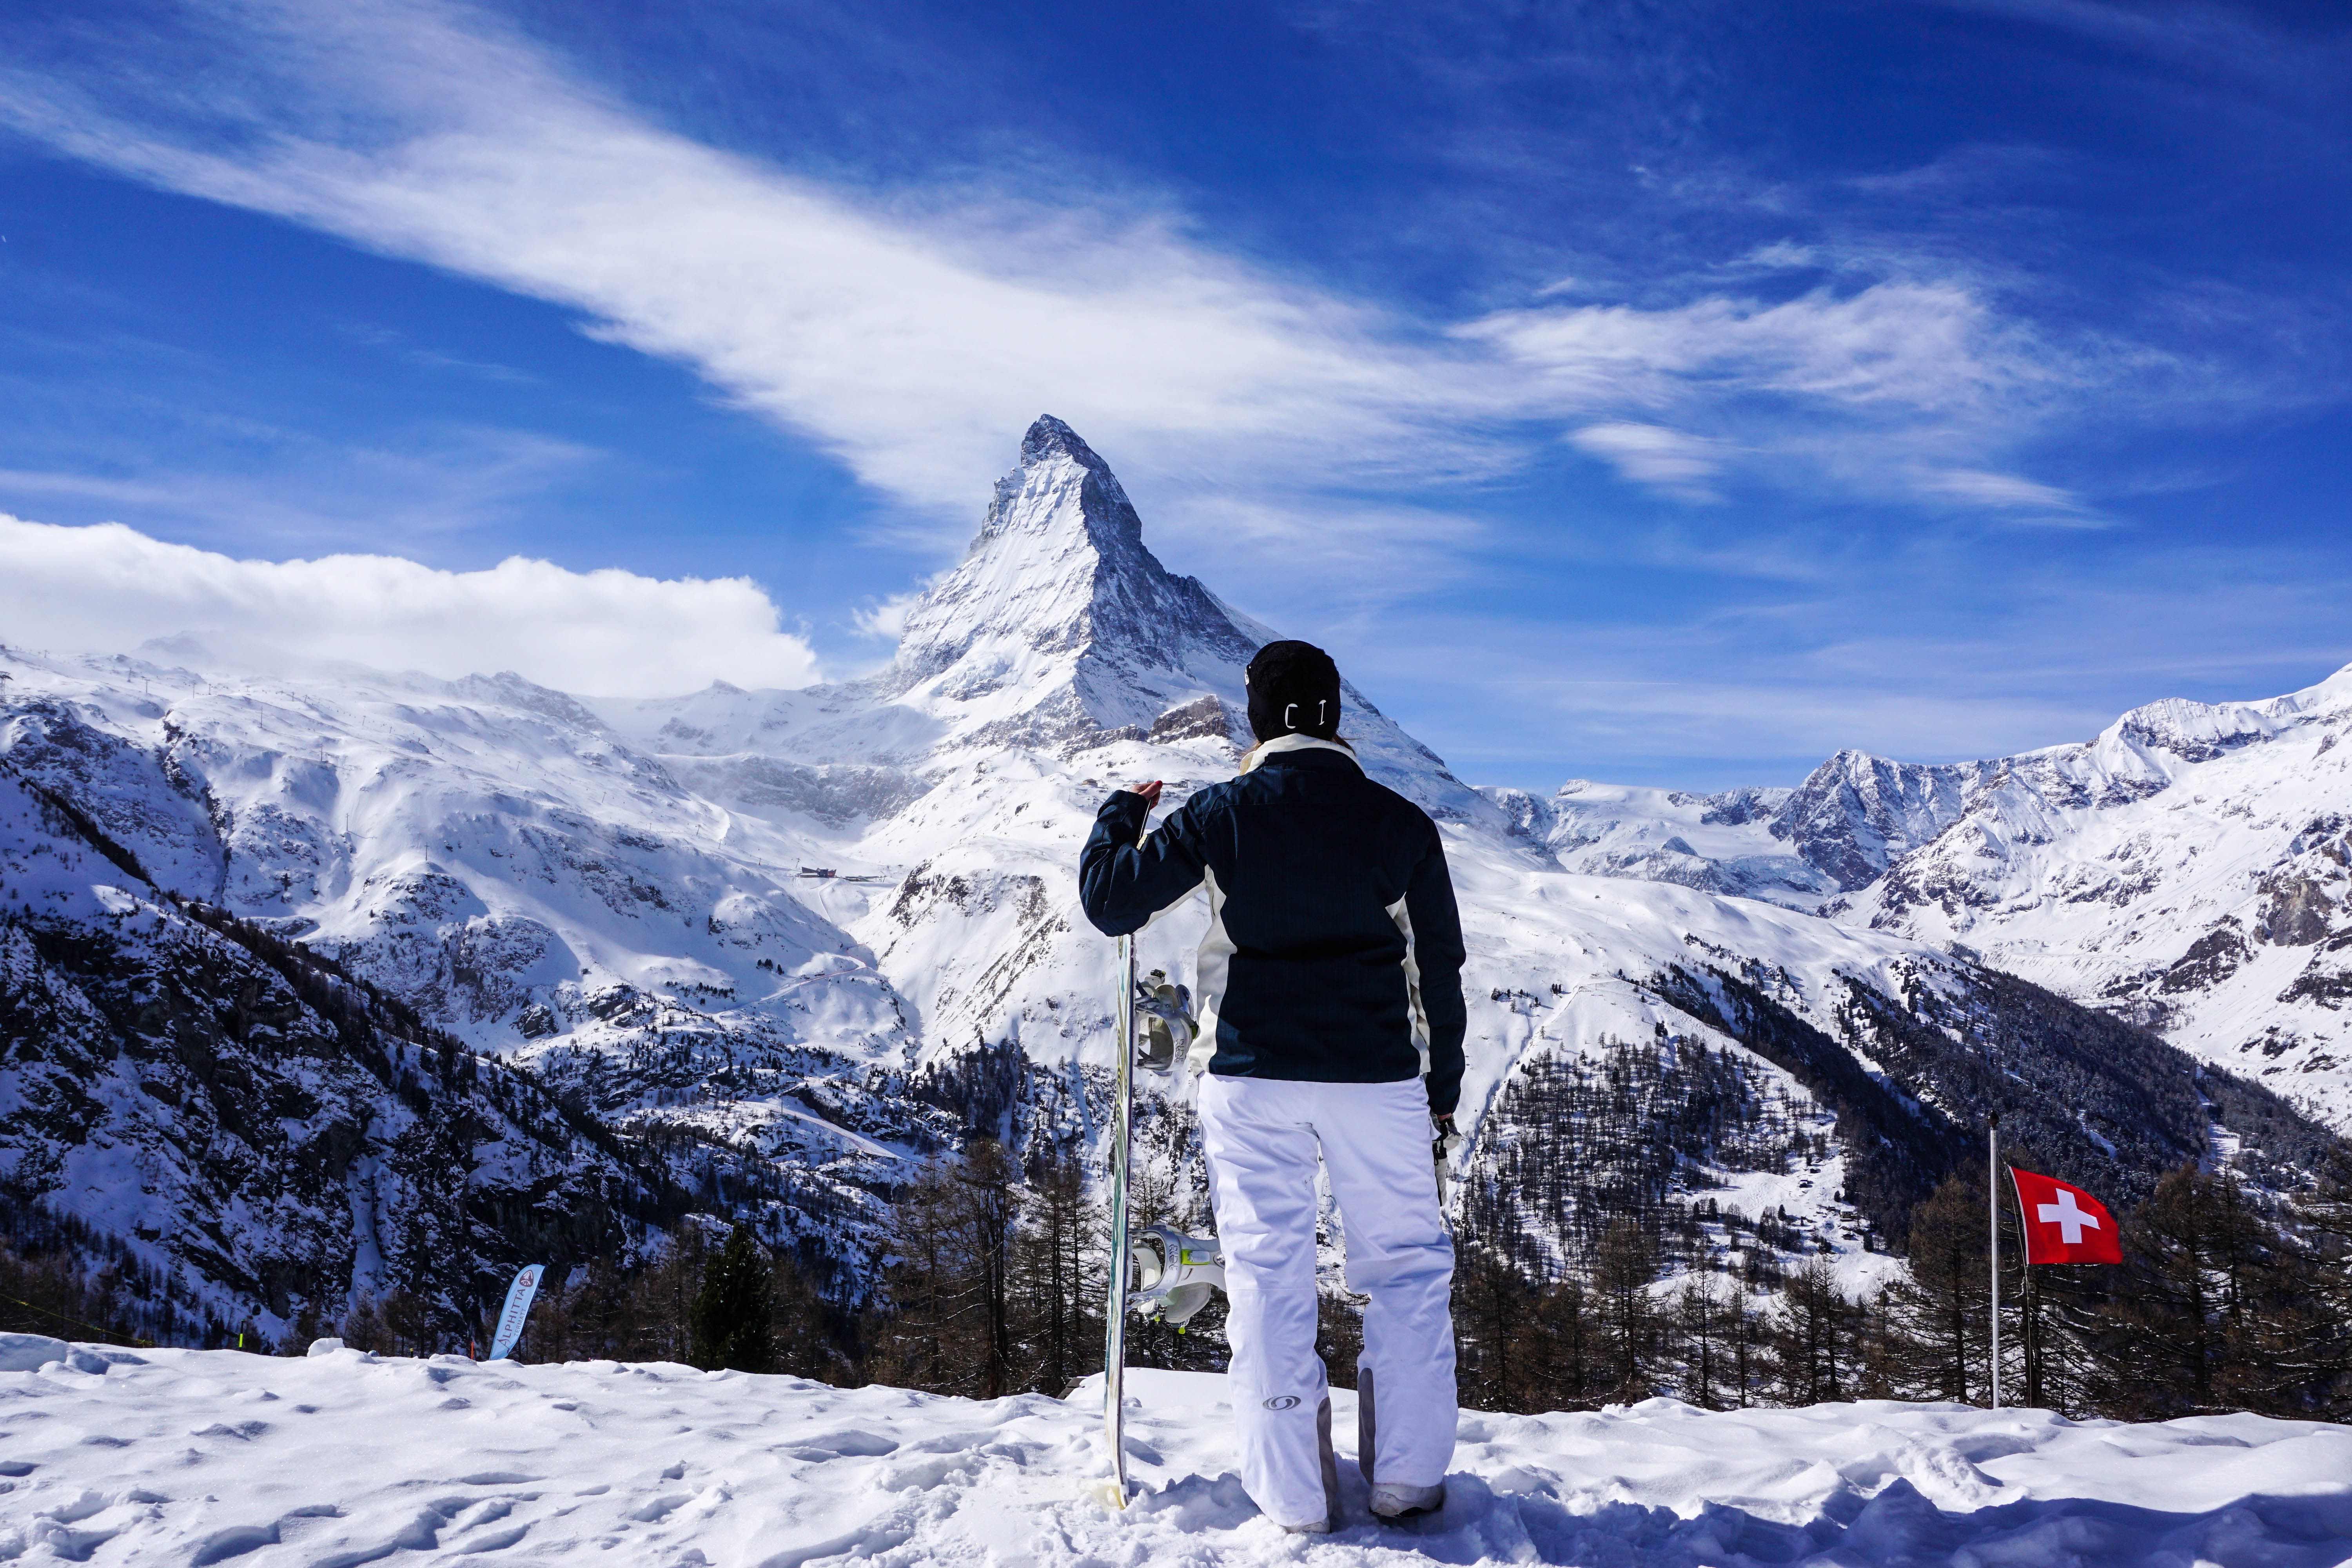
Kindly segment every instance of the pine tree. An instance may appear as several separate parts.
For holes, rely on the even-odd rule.
[[[2241,1310],[2235,1258],[2241,1241],[2234,1184],[2224,1189],[2191,1164],[2168,1173],[2125,1226],[2126,1271],[2118,1289],[2120,1312],[2139,1332],[2130,1337],[2132,1365],[2126,1378],[2139,1388],[2149,1412],[2181,1413],[2216,1408],[2217,1383]]]
[[[1828,1258],[1815,1256],[1791,1272],[1774,1317],[1773,1349],[1784,1398],[1791,1405],[1815,1404],[1849,1397],[1853,1375],[1853,1334],[1855,1309],[1841,1290]]]
[[[1723,1409],[1723,1386],[1729,1370],[1727,1334],[1731,1324],[1723,1294],[1711,1273],[1701,1271],[1687,1277],[1673,1303],[1675,1357],[1681,1367],[1680,1394],[1686,1402],[1709,1409]]]
[[[754,1373],[767,1372],[773,1358],[769,1263],[746,1224],[737,1224],[724,1247],[708,1264],[691,1317],[693,1363],[709,1371],[725,1368]]]
[[[893,1207],[892,1263],[887,1273],[889,1311],[875,1327],[875,1371],[879,1380],[916,1388],[994,1398],[1011,1391],[1013,1375],[1013,1321],[1010,1292],[1016,1202],[1013,1162],[993,1140],[975,1139],[964,1159],[939,1161],[898,1194]]]
[[[1012,1285],[1019,1353],[1016,1377],[1021,1386],[1058,1395],[1100,1364],[1101,1312],[1088,1310],[1100,1277],[1093,1239],[1099,1217],[1087,1194],[1085,1172],[1068,1144],[1055,1143],[1034,1162],[1017,1205],[1019,1226],[1013,1247]]]
[[[840,1345],[840,1315],[824,1298],[813,1281],[788,1252],[779,1249],[772,1263],[770,1279],[772,1371],[813,1380],[845,1384],[855,1381],[854,1365]]]
[[[2352,1145],[2338,1145],[2316,1188],[2296,1205],[2296,1217],[2313,1238],[2301,1261],[2306,1292],[2293,1358],[2306,1373],[2312,1413],[2335,1420],[2352,1419]]]
[[[1609,1225],[1595,1251],[1592,1270],[1592,1301],[1606,1346],[1613,1398],[1629,1401],[1649,1397],[1655,1391],[1654,1375],[1659,1357],[1660,1315],[1649,1291],[1661,1271],[1656,1239],[1634,1221],[1622,1217]]]
[[[372,1296],[359,1293],[342,1318],[337,1333],[351,1349],[381,1353],[391,1353],[394,1348],[377,1300]]]
[[[385,1296],[380,1307],[385,1347],[392,1353],[422,1357],[435,1353],[439,1347],[430,1303],[420,1296],[397,1286]]]
[[[1582,1282],[1572,1274],[1546,1286],[1537,1294],[1534,1349],[1536,1370],[1530,1384],[1529,1408],[1539,1410],[1591,1409],[1599,1403],[1604,1375],[1599,1362],[1591,1298]]]
[[[960,1230],[979,1313],[981,1398],[996,1398],[1013,1390],[1013,1328],[1010,1293],[1013,1237],[1017,1209],[1013,1163],[1000,1143],[986,1139],[975,1141],[970,1154],[954,1174],[958,1200],[950,1210]]]
[[[1467,1240],[1458,1247],[1454,1285],[1457,1384],[1462,1403],[1473,1408],[1515,1412],[1535,1407],[1528,1400],[1539,1377],[1544,1349],[1536,1328],[1539,1297],[1522,1271],[1494,1247]]]
[[[1728,1339],[1732,1360],[1732,1382],[1738,1407],[1744,1408],[1754,1403],[1763,1384],[1769,1359],[1769,1319],[1750,1302],[1747,1290],[1735,1283],[1727,1297]]]
[[[1887,1302],[1888,1331],[1896,1343],[1901,1380],[1916,1394],[1964,1404],[1989,1386],[1989,1243],[1985,1192],[1980,1184],[1958,1175],[1947,1179],[1911,1215],[1908,1277],[1889,1287]]]
[[[711,1251],[706,1230],[699,1225],[686,1225],[673,1234],[666,1249],[627,1281],[627,1301],[619,1332],[628,1360],[692,1362],[694,1352],[692,1327],[693,1310],[709,1268]]]
[[[933,1165],[893,1196],[883,1300],[866,1336],[871,1346],[867,1372],[875,1380],[904,1387],[946,1392],[959,1386],[969,1358],[964,1354],[961,1304],[964,1286],[961,1260],[947,1215],[949,1191],[944,1165]]]

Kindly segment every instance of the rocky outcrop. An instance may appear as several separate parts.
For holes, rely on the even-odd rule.
[[[1863,888],[1886,872],[1892,863],[1929,842],[1962,816],[1964,794],[1975,777],[1974,766],[1939,767],[1904,763],[1851,750],[1839,752],[1815,769],[1772,817],[1770,832],[1846,891]]]

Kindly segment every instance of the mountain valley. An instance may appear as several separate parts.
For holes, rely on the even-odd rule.
[[[495,674],[455,681],[342,668],[297,679],[231,669],[185,645],[98,659],[0,647],[0,1182],[176,1284],[175,1311],[275,1334],[397,1286],[467,1318],[517,1259],[654,1250],[677,1226],[746,1216],[845,1300],[873,1287],[889,1203],[923,1159],[978,1136],[1088,1148],[1111,1056],[1111,949],[1077,910],[1076,856],[1105,792],[1164,778],[1169,806],[1235,769],[1247,740],[1241,669],[1271,632],[1156,561],[1118,479],[1066,425],[1038,420],[964,560],[922,596],[893,663],[863,679],[787,692],[713,687],[676,700],[596,700]],[[2142,708],[2088,744],[1948,767],[1840,753],[1797,787],[1698,795],[1572,783],[1552,797],[1469,785],[1351,687],[1342,728],[1370,773],[1426,808],[1443,828],[1471,951],[1461,1215],[1539,1271],[1590,1244],[1592,1194],[1675,1227],[1692,1260],[1768,1247],[1720,1215],[1771,1219],[1777,1252],[1827,1257],[1855,1290],[1892,1276],[1912,1208],[1981,1145],[1989,1110],[2047,1168],[2131,1202],[2185,1161],[2228,1167],[2270,1193],[2306,1184],[2352,1120],[2352,1043],[2336,1027],[2347,996],[2349,674],[2273,703]],[[1597,1104],[1577,1075],[1670,1072],[1771,1112],[1769,1139],[1695,1113],[1672,1136],[1559,1141],[1559,1107]],[[1142,933],[1143,963],[1188,981],[1205,906],[1197,895]],[[1156,1177],[1197,1206],[1177,1084]]]

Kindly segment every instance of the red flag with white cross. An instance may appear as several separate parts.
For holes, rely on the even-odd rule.
[[[2122,1260],[2119,1229],[2109,1211],[2088,1193],[2067,1183],[2011,1166],[2022,1218],[2029,1264],[2091,1263],[2120,1264]]]

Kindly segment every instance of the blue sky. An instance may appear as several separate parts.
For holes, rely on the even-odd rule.
[[[11,532],[52,574],[12,640],[173,630],[187,603],[120,584],[184,576],[260,620],[313,610],[357,657],[530,665],[554,628],[592,615],[616,629],[575,687],[850,674],[887,655],[888,605],[957,557],[1030,416],[1066,417],[1121,471],[1160,556],[1268,623],[1328,645],[1360,685],[1472,779],[1546,788],[1570,775],[1696,786],[1790,782],[1839,745],[1937,761],[2080,739],[2141,700],[2271,695],[2352,661],[2345,453],[2352,450],[2352,15],[2340,5],[2104,5],[2095,0],[1715,4],[955,6],[303,5],[12,5],[0,39],[0,512],[101,533]],[[364,552],[418,563],[336,574],[230,569],[192,550],[265,563]],[[563,571],[469,580],[515,554]],[[483,629],[485,584],[509,595],[510,626]],[[744,578],[723,595],[661,581]]]

